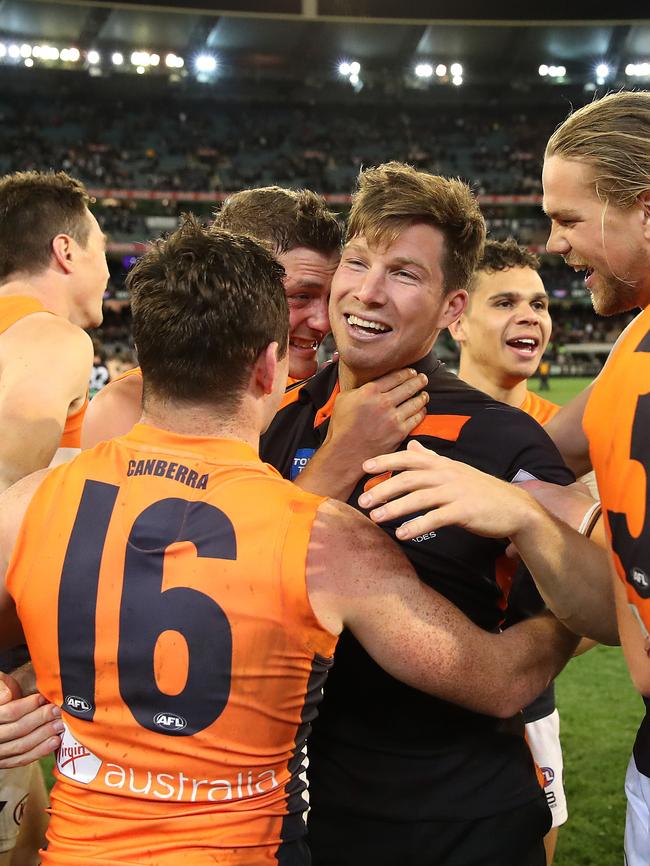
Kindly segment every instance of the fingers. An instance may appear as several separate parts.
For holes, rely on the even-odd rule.
[[[403,541],[410,540],[416,537],[434,533],[442,527],[455,524],[460,523],[462,515],[458,511],[454,504],[450,504],[439,508],[434,511],[430,511],[401,525],[395,530],[396,537]]]
[[[0,757],[0,769],[10,769],[30,764],[37,760],[46,756],[60,747],[62,738],[58,735],[52,736],[47,728],[33,733],[30,738],[16,741],[17,753],[10,756]]]
[[[407,399],[427,385],[428,380],[425,374],[418,374],[413,368],[405,368],[399,370],[393,371],[377,379],[372,383],[377,390],[381,393],[388,393],[406,383],[410,383],[410,392],[407,386],[406,395],[403,399]]]
[[[401,451],[380,455],[365,461],[362,469],[368,474],[382,474],[386,472],[401,472],[405,470],[432,470],[440,469],[448,462],[448,458],[442,457],[435,452],[425,448],[416,442],[410,442],[406,451]],[[417,449],[410,446],[417,445]]]
[[[0,672],[0,705],[6,704],[11,701],[15,700],[22,697],[22,691],[19,685],[13,676],[4,672]]]
[[[428,400],[428,393],[423,391],[427,383],[427,377],[422,373],[410,378],[391,389],[383,391],[384,395],[391,400],[394,406],[402,406],[400,405],[421,393],[427,397],[423,402],[424,406]]]
[[[397,418],[404,428],[406,436],[419,424],[423,421],[426,416],[426,406],[429,401],[429,396],[426,391],[422,391],[399,405],[397,409]]]
[[[5,744],[29,734],[33,731],[46,724],[53,724],[50,734],[59,733],[64,729],[60,720],[61,712],[60,708],[46,702],[42,695],[36,694],[9,703],[0,708],[0,755]]]
[[[441,481],[431,472],[419,470],[401,472],[382,481],[360,496],[358,501],[361,507],[368,509],[377,507],[394,500],[407,494],[418,492],[424,496],[429,495],[437,501],[429,504],[423,502],[422,507],[431,507],[438,504],[436,491],[440,486]]]

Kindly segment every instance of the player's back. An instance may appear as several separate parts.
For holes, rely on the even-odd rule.
[[[63,708],[67,727],[58,757],[46,864],[148,864],[154,866],[284,862],[282,851],[304,835],[305,786],[302,763],[305,741],[336,642],[316,621],[307,597],[305,567],[311,524],[321,499],[298,490],[260,462],[254,450],[243,442],[181,436],[139,424],[127,437],[103,443],[50,474],[35,493],[20,531],[7,581],[24,626],[41,693]]]

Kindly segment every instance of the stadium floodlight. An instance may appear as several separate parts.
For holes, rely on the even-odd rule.
[[[100,61],[100,53],[95,50],[90,50],[87,54],[87,59],[89,64],[94,65],[98,64]]]
[[[563,66],[558,66],[557,69],[557,77],[565,77],[566,73],[566,68]]]
[[[0,57],[5,57],[7,53],[7,48],[5,44],[4,43],[0,43]]]
[[[436,67],[435,72],[438,77],[444,77],[447,73],[447,68],[445,64],[438,64]]]
[[[345,77],[349,77],[351,73],[350,63],[345,61],[340,63],[338,67],[338,71],[340,75]]]
[[[8,51],[9,56],[13,59],[17,59],[20,55],[20,49],[18,45],[10,44]]]
[[[359,62],[358,61],[354,61],[350,63],[350,71],[351,75],[354,75],[358,76],[359,75],[361,70],[361,66]]]
[[[452,79],[452,83],[456,86],[459,86],[463,84],[463,80],[462,75],[454,75]]]
[[[131,54],[130,60],[132,65],[137,66],[149,66],[151,62],[151,56],[148,52],[144,51],[136,51]]]
[[[71,47],[73,48],[68,49],[68,57],[71,62],[78,62],[81,56],[80,51],[75,47]]]
[[[358,85],[360,80],[358,74],[352,73],[349,78],[350,83],[354,86]]]
[[[32,53],[34,57],[38,57],[43,60],[58,60],[60,56],[60,53],[58,49],[52,46],[43,44],[39,46],[34,46]]]
[[[549,75],[549,69],[548,65],[544,64],[543,64],[539,66],[538,73],[540,76],[544,77]]]
[[[146,70],[144,66],[140,65],[136,68],[137,75],[138,74],[144,74]]]
[[[31,58],[32,54],[32,46],[25,43],[20,46],[20,56],[23,58]]]
[[[112,63],[117,66],[121,66],[124,61],[123,55],[119,52],[114,52],[111,57]]]
[[[451,75],[456,77],[463,76],[463,66],[459,63],[453,63],[450,68]]]
[[[642,63],[637,66],[637,75],[644,77],[650,76],[650,63]]]
[[[216,58],[214,56],[207,54],[200,54],[195,60],[195,67],[198,73],[212,73],[216,70],[217,64]]]
[[[433,74],[433,68],[431,64],[425,63],[420,63],[415,66],[415,75],[419,78],[430,78]]]
[[[551,77],[557,77],[558,73],[558,67],[557,67],[553,65],[548,67],[548,75]]]
[[[178,56],[176,59],[176,68],[182,68],[184,65],[184,60],[182,57]]]
[[[34,63],[33,59],[31,58],[25,58],[24,63],[25,67],[33,67]]]
[[[600,63],[596,69],[596,74],[597,78],[601,79],[605,79],[609,76],[610,72],[609,66],[605,63]]]
[[[152,66],[158,66],[160,62],[160,57],[158,54],[152,53],[154,54],[151,54],[149,59],[151,67]]]
[[[636,65],[631,63],[630,63],[626,65],[625,70],[625,74],[628,76],[632,76],[636,75]]]

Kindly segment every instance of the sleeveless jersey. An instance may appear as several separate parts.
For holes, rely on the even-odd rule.
[[[17,605],[42,695],[62,708],[67,729],[57,758],[48,847],[42,864],[146,864],[152,866],[283,863],[282,849],[305,834],[305,743],[337,640],[318,623],[308,600],[305,575],[307,549],[314,515],[323,500],[286,482],[244,442],[181,436],[139,423],[128,435],[99,445],[49,473],[29,505],[8,571],[7,585]]]
[[[628,600],[643,632],[650,630],[650,308],[646,308],[629,327],[596,380],[583,417],[583,428],[589,442],[590,454],[600,494],[608,539],[611,547],[616,571],[625,588]],[[650,777],[650,699],[644,698],[647,713],[636,737],[634,752],[637,769]]]
[[[559,411],[561,407],[557,404],[543,398],[531,391],[527,391],[526,398],[519,408],[534,419],[543,426],[549,422]]]
[[[33,313],[49,312],[37,299],[27,296],[8,295],[0,298],[0,334],[7,330],[18,321]],[[78,410],[67,417],[59,447],[79,449],[81,445],[81,429],[88,402],[88,396]]]

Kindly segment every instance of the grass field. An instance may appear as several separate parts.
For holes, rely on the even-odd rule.
[[[636,731],[643,714],[643,703],[632,688],[620,648],[597,647],[585,655],[570,662],[557,681],[557,697],[561,718],[561,729],[565,766],[565,780],[569,809],[569,821],[560,832],[555,866],[621,866],[625,810],[624,777]],[[551,401],[564,404],[588,384],[589,379],[551,379],[549,391],[541,393]],[[43,762],[49,776],[52,759]],[[538,390],[538,380],[530,383],[533,390]]]
[[[560,831],[555,866],[621,866],[625,812],[624,777],[636,731],[643,714],[643,704],[631,685],[620,649],[599,647],[572,661],[557,680],[557,698],[561,719],[561,734],[565,765],[565,786],[568,798],[569,820]],[[589,379],[550,379],[550,391],[541,392],[543,397],[560,404],[566,403],[589,383]],[[539,380],[531,380],[531,389],[539,392]]]

